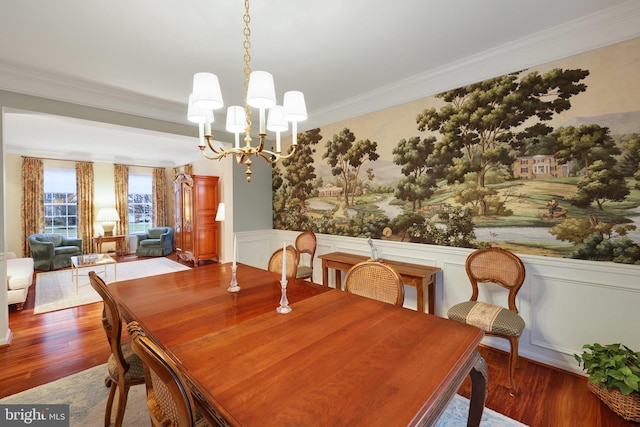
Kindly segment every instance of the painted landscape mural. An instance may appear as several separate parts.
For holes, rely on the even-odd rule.
[[[299,134],[297,152],[273,169],[273,228],[292,230],[312,230],[318,233],[472,248],[498,246],[521,253],[640,265],[640,38],[580,55],[450,90],[430,97]]]

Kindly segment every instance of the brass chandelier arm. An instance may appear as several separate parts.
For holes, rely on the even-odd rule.
[[[205,146],[201,146],[200,150],[203,156],[209,160],[218,160],[229,155],[235,155],[238,164],[245,164],[247,168],[246,174],[247,176],[247,182],[251,182],[251,177],[252,173],[250,169],[252,162],[251,157],[255,155],[261,157],[270,164],[276,163],[280,160],[290,158],[296,151],[297,146],[291,145],[291,151],[286,155],[268,150],[263,149],[266,135],[260,133],[260,145],[257,147],[250,146],[250,140],[244,147],[236,148],[233,147],[228,149],[220,148],[216,148],[213,143],[213,135],[205,135],[206,142],[213,155],[207,154]]]

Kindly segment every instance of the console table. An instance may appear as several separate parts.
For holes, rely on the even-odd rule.
[[[92,239],[97,253],[102,253],[102,244],[107,243],[116,242],[116,255],[121,256],[124,254],[124,249],[125,235],[114,235],[112,236],[97,236]]]
[[[436,282],[435,277],[440,268],[409,263],[398,261],[381,259],[381,261],[395,268],[402,278],[404,284],[415,287],[417,291],[417,310],[424,313],[424,288],[427,287],[428,305],[428,313],[435,314],[435,299],[436,295],[435,288]],[[317,256],[322,260],[322,282],[324,286],[328,286],[328,268],[335,269],[335,281],[337,289],[341,289],[341,271],[347,271],[356,264],[371,258],[368,257],[341,252],[334,252]]]

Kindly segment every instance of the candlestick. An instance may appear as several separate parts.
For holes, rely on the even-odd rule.
[[[234,233],[233,248],[233,255],[232,266],[234,270],[236,267],[237,249],[237,242],[235,234]]]
[[[288,304],[288,300],[286,295],[287,281],[288,280],[285,280],[281,281],[281,296],[280,305],[276,310],[277,312],[281,314],[285,314],[289,313],[293,310],[292,309]]]
[[[236,265],[232,265],[232,276],[230,284],[227,290],[230,292],[237,292],[241,289],[237,282],[236,273],[237,269]]]
[[[286,275],[287,263],[286,242],[284,242],[283,246],[283,250],[282,269],[282,275],[281,282],[285,282],[286,284]]]

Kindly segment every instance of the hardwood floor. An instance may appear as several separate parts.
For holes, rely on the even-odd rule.
[[[16,311],[14,306],[10,306],[9,325],[13,333],[12,345],[0,349],[0,398],[46,383],[106,362],[109,355],[109,347],[101,324],[102,302],[49,313],[34,315],[35,279],[23,311]],[[608,408],[586,388],[586,378],[521,358],[516,374],[519,390],[517,397],[510,397],[508,388],[507,355],[500,351],[484,347],[479,350],[489,366],[489,393],[485,406],[532,427],[609,427],[638,426],[638,424],[627,422]],[[467,379],[458,392],[468,398],[471,384]],[[117,258],[119,262],[136,260],[135,256]]]

